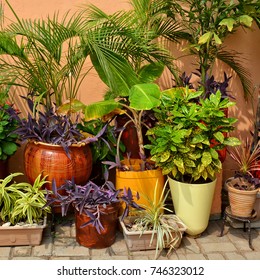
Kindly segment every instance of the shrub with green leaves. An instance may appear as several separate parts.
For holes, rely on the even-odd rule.
[[[17,128],[18,124],[17,120],[12,118],[12,112],[14,109],[9,105],[5,104],[5,105],[0,106],[0,160],[5,160],[16,152],[18,147],[17,141],[18,139],[18,135],[13,132]]]
[[[43,208],[46,203],[45,195],[46,191],[42,189],[43,185],[47,182],[45,177],[41,178],[41,174],[37,177],[33,185],[25,182],[17,183],[14,180],[16,176],[24,175],[21,173],[13,173],[5,178],[0,180],[0,222],[9,222],[14,225],[20,222],[30,223],[28,224],[37,223],[43,219],[46,214],[51,212],[49,207]]]
[[[241,143],[236,137],[225,137],[226,133],[234,130],[234,124],[238,119],[225,117],[224,109],[225,109],[235,104],[227,99],[222,99],[219,91],[208,98],[195,102],[196,99],[201,96],[202,92],[190,90],[187,88],[173,88],[162,93],[161,102],[160,106],[154,110],[158,121],[154,128],[150,129],[147,133],[151,144],[144,146],[151,150],[151,159],[161,168],[164,174],[168,174],[177,180],[184,182],[195,182],[201,179],[203,181],[209,179],[213,180],[222,167],[217,150],[220,150],[227,146],[235,146]]]

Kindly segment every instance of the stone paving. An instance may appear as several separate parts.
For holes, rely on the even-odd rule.
[[[123,235],[120,231],[118,231],[116,241],[111,247],[104,249],[89,249],[79,245],[76,241],[75,236],[75,226],[74,219],[65,218],[56,223],[53,231],[49,225],[44,231],[43,238],[41,245],[37,246],[0,247],[0,260],[152,260],[155,256],[155,250],[132,252],[128,251]],[[219,238],[222,220],[210,221],[207,230],[199,237],[195,239],[184,235],[181,245],[176,251],[172,252],[170,256],[167,256],[167,251],[162,251],[157,259],[162,260],[254,260],[260,260],[260,228],[253,228],[251,231],[253,250],[249,249],[248,238],[248,233],[239,228],[234,228],[228,225],[225,226],[224,236]]]

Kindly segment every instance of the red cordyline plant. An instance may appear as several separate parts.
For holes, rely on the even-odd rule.
[[[239,167],[238,172],[244,175],[248,174],[249,175],[253,177],[254,177],[254,173],[257,171],[260,171],[260,141],[254,146],[252,142],[247,138],[246,137],[245,143],[239,146],[233,147],[232,148],[229,152],[230,155],[237,165]]]

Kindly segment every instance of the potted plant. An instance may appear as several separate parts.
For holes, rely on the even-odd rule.
[[[49,207],[43,208],[47,201],[46,201],[45,197],[46,191],[42,188],[46,182],[46,177],[41,178],[41,173],[32,185],[26,182],[17,183],[14,181],[16,177],[24,174],[20,173],[13,173],[2,179],[0,179],[0,246],[34,245],[39,245],[41,242],[43,229],[46,228],[47,214],[51,212]]]
[[[130,189],[120,190],[116,190],[113,183],[108,180],[108,174],[106,171],[105,176],[105,181],[102,185],[98,185],[91,181],[89,181],[84,185],[78,185],[73,181],[68,181],[63,185],[60,188],[65,191],[65,195],[60,195],[54,180],[52,185],[53,189],[53,194],[48,193],[46,198],[48,202],[47,202],[46,206],[53,205],[58,202],[61,207],[61,212],[63,216],[67,214],[69,208],[71,205],[75,209],[76,237],[77,242],[81,245],[90,248],[105,248],[110,246],[115,242],[118,218],[119,204],[124,202],[125,206],[123,214],[123,218],[129,213],[129,206],[141,209],[133,200],[134,197]]]
[[[187,233],[194,236],[201,234],[207,228],[216,180],[216,174],[220,171],[222,167],[217,150],[229,145],[234,146],[240,143],[238,139],[233,137],[225,137],[223,132],[228,132],[233,130],[236,119],[232,118],[226,118],[223,109],[235,104],[227,99],[221,99],[220,91],[215,94],[211,94],[209,98],[202,99],[198,102],[193,102],[204,93],[201,91],[196,91],[186,88],[172,88],[172,89],[164,91],[161,97],[161,104],[154,111],[158,121],[154,127],[147,132],[151,143],[145,147],[151,150],[151,158],[162,170],[163,174],[168,175],[169,179],[174,207],[176,214],[187,225]],[[217,141],[219,145],[212,144]]]
[[[173,211],[166,207],[166,199],[168,196],[170,190],[166,191],[167,183],[166,181],[162,192],[158,201],[156,201],[156,196],[157,186],[155,186],[155,191],[153,200],[148,197],[146,205],[139,205],[145,207],[145,211],[133,211],[133,214],[120,221],[124,236],[127,246],[130,251],[149,250],[155,250],[155,258],[157,258],[160,250],[167,248],[168,250],[168,255],[173,250],[177,249],[181,245],[182,236],[187,227],[183,223],[175,214],[169,214]]]
[[[260,156],[260,141],[254,146],[252,141],[247,138],[245,142],[241,146],[237,147],[233,147],[233,149],[229,149],[229,154],[236,164],[237,168],[236,172],[234,176],[226,180],[225,187],[228,192],[228,196],[231,209],[231,213],[235,216],[242,217],[251,217],[255,204],[260,185],[260,179],[254,177],[255,172],[260,170],[259,164]]]
[[[5,178],[8,174],[8,161],[9,157],[13,155],[17,150],[18,148],[18,135],[14,133],[14,132],[17,127],[18,123],[15,118],[14,120],[12,117],[13,113],[14,110],[12,105],[4,104],[0,104],[0,178]]]
[[[83,80],[93,66],[99,75],[114,92],[120,90],[120,93],[125,94],[131,85],[135,84],[137,80],[136,75],[128,60],[125,56],[125,42],[130,38],[130,47],[139,49],[134,54],[140,59],[139,64],[146,58],[152,57],[147,52],[147,44],[142,44],[145,38],[142,31],[135,33],[134,39],[129,35],[128,28],[120,43],[123,47],[114,48],[114,38],[123,30],[120,28],[111,30],[105,23],[94,24],[93,18],[84,15],[80,12],[72,15],[68,13],[62,18],[56,15],[38,21],[30,20],[21,20],[7,0],[6,2],[17,20],[0,31],[0,56],[3,73],[0,80],[1,84],[23,87],[27,92],[27,97],[33,101],[31,108],[33,113],[28,122],[38,123],[39,119],[35,113],[42,111],[47,115],[51,113],[53,118],[58,119],[63,118],[65,109],[68,120],[73,120],[73,110],[78,111],[77,107],[79,103],[77,99],[78,91]],[[36,164],[32,159],[39,158],[34,156],[34,152],[41,146],[31,141],[25,148],[25,165],[33,165],[32,170]],[[55,156],[50,156],[46,160],[44,156],[40,161],[49,164],[46,168],[40,167],[50,173],[60,173],[49,169],[50,166],[55,167],[64,165],[49,160]],[[74,171],[76,165],[73,161],[68,163],[66,158],[65,165],[73,167],[69,170],[70,178],[63,177],[70,180],[74,176],[77,183],[85,184],[87,182],[77,181]],[[155,51],[154,56],[167,58],[163,50],[159,56],[160,49],[155,43],[148,47]],[[85,145],[82,155],[91,158],[88,145]],[[47,156],[50,145],[44,145],[47,149],[39,154]],[[85,62],[89,57],[93,65],[85,68]],[[53,149],[62,149],[62,147],[55,145]],[[127,75],[127,83],[122,82]],[[85,172],[83,178],[88,177]],[[52,181],[52,177],[48,177],[49,181]],[[29,167],[26,167],[26,174]]]
[[[188,43],[188,48],[189,54],[197,57],[197,64],[196,68],[200,70],[202,86],[205,94],[207,76],[211,76],[215,64],[218,59],[228,65],[238,76],[243,86],[244,94],[246,98],[251,95],[252,89],[252,82],[248,71],[241,63],[241,54],[233,50],[228,49],[223,43],[226,38],[240,27],[247,28],[251,28],[254,20],[259,28],[259,8],[254,1],[237,1],[213,0],[209,1],[191,0],[183,0],[179,1],[173,1],[171,4],[172,15],[180,15],[183,28],[186,34],[185,37]]]
[[[146,111],[156,107],[160,104],[160,98],[161,92],[158,85],[154,83],[154,80],[161,75],[164,67],[161,63],[153,63],[145,65],[141,68],[140,72],[136,73],[136,83],[128,88],[128,91],[123,93],[114,100],[109,99],[105,100],[85,106],[82,104],[85,120],[90,120],[107,116],[112,116],[115,114],[124,114],[127,116],[128,120],[123,126],[117,138],[117,150],[115,162],[109,161],[103,161],[103,163],[109,165],[109,169],[116,168],[116,188],[121,189],[126,186],[131,188],[132,191],[140,193],[140,203],[145,204],[147,200],[143,199],[143,194],[153,199],[154,188],[150,186],[155,186],[158,180],[158,184],[157,199],[159,199],[164,183],[164,177],[160,169],[155,167],[153,162],[146,158],[144,147],[143,132],[142,128],[147,125],[142,121]],[[120,146],[122,133],[129,123],[132,123],[136,131],[138,143],[137,143],[140,159],[132,159],[130,155],[122,160],[120,157]],[[124,84],[128,84],[128,79],[126,75]]]
[[[20,118],[14,110],[12,117],[16,120],[18,127],[15,132],[23,142],[27,141],[24,153],[24,162],[25,172],[29,182],[34,182],[40,172],[44,176],[48,176],[48,180],[56,179],[57,185],[63,185],[66,179],[73,179],[78,183],[82,184],[86,183],[90,175],[92,167],[92,158],[91,151],[88,144],[91,140],[95,141],[96,138],[87,138],[82,134],[77,126],[78,121],[76,119],[73,123],[68,115],[57,115],[52,108],[34,113],[39,117],[33,117],[29,111],[27,118]],[[28,99],[29,108],[33,111],[33,101]],[[51,190],[51,180],[45,185]]]
[[[18,136],[13,132],[17,127],[17,120],[12,118],[13,112],[14,111],[13,104],[9,104],[7,101],[8,97],[9,87],[0,86],[0,179],[5,178],[8,174],[8,159],[17,151],[18,147]]]

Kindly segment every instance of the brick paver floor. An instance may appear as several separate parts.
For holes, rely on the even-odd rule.
[[[43,239],[41,245],[37,246],[0,247],[0,259],[5,260],[29,260],[33,259],[38,260],[95,260],[153,260],[156,252],[153,250],[134,252],[130,252],[127,247],[122,233],[118,230],[116,241],[111,247],[104,249],[91,249],[81,246],[76,242],[75,235],[75,226],[74,219],[70,218],[65,218],[55,223],[54,230],[49,226],[44,230]],[[260,228],[254,228],[251,230],[252,242],[254,250],[250,250],[248,242],[248,233],[239,228],[234,228],[228,225],[225,226],[224,237],[219,237],[221,229],[221,219],[214,221],[210,221],[207,230],[199,237],[195,239],[184,235],[181,246],[168,257],[166,251],[162,251],[157,259],[162,260],[239,260],[260,260]]]

